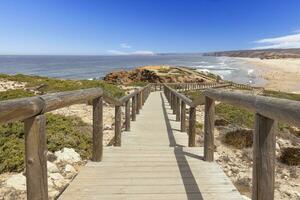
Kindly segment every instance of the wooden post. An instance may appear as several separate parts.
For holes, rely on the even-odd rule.
[[[121,146],[121,106],[115,106],[115,136],[114,145],[117,146]]]
[[[177,97],[174,93],[173,97],[174,95],[173,100],[174,100],[173,103],[173,114],[176,114],[177,104]]]
[[[102,97],[98,97],[100,98],[93,99],[93,147],[92,160],[96,162],[98,162],[102,160],[103,154],[103,99]]]
[[[212,162],[214,159],[214,124],[215,116],[214,118],[215,112],[215,104],[214,100],[208,97],[205,97],[205,108],[204,135],[204,160]]]
[[[174,101],[172,92],[170,92],[170,98],[171,96],[170,101],[170,106],[172,110],[173,108],[173,101]]]
[[[139,98],[140,96],[139,105],[139,109],[142,109],[143,101],[143,92],[139,92]]]
[[[140,102],[140,97],[139,93],[137,93],[136,98],[136,114],[139,114],[140,113],[139,109],[140,110],[139,108]]]
[[[130,100],[127,100],[125,103],[125,131],[130,131]]]
[[[185,132],[186,130],[186,105],[184,101],[181,101],[181,132]]]
[[[133,96],[132,99],[132,110],[131,108],[132,116],[132,121],[136,121],[136,96]]]
[[[48,192],[47,169],[47,155],[46,132],[46,119],[44,115],[40,115],[33,117],[29,118],[24,121],[25,125],[25,152],[26,174],[27,199],[31,199],[36,200],[36,199],[47,200],[48,198]]]
[[[190,147],[194,147],[195,145],[195,138],[196,122],[196,107],[190,107],[189,112],[189,141],[188,146]]]
[[[254,144],[253,145],[253,174],[252,178],[253,182],[252,191],[252,200],[274,200],[274,193],[275,171],[275,134],[277,126],[274,120],[261,115],[256,112],[255,119]]]
[[[176,97],[177,101],[176,99],[177,103],[176,108],[176,121],[180,121],[180,108],[181,104],[180,106],[180,101],[179,97]]]

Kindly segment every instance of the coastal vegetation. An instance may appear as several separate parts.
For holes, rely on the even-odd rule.
[[[36,90],[37,92],[42,94],[47,93],[59,92],[75,90],[82,89],[97,87],[101,87],[103,90],[107,91],[113,95],[115,97],[120,97],[124,95],[124,91],[115,85],[101,80],[68,80],[51,78],[38,76],[33,76],[25,75],[21,74],[13,75],[0,74],[0,79],[12,81],[26,83],[25,87],[30,90],[31,89]],[[25,91],[24,92],[24,96],[26,96]]]
[[[49,151],[54,152],[60,150],[64,147],[74,148],[81,156],[83,158],[90,158],[91,154],[91,126],[83,122],[80,118],[76,117],[68,117],[60,115],[48,113],[46,116],[46,124],[47,146]],[[25,153],[24,144],[24,127],[23,123],[19,122],[9,123],[11,124],[0,125],[0,173],[7,172],[19,172],[24,170],[24,157]]]
[[[18,89],[10,89],[0,92],[0,101],[34,96],[40,94],[82,89],[96,87],[100,87],[111,94],[115,97],[122,97],[125,93],[122,89],[114,85],[101,80],[64,80],[37,76],[19,75],[10,75],[0,74],[0,79],[6,81],[13,81],[23,83],[25,83],[25,87]],[[79,117],[71,116],[65,116],[56,114],[46,113],[46,122],[47,144],[48,150],[52,152],[60,150],[65,147],[73,148],[80,154],[82,158],[90,158],[91,154],[91,125],[84,123]],[[0,173],[7,172],[19,172],[24,170],[24,126],[22,122],[15,122],[7,124],[0,125]]]

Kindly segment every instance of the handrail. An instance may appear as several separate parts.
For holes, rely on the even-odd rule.
[[[20,99],[3,101],[0,102],[0,123],[8,123],[20,120],[24,121],[25,129],[25,152],[27,199],[37,199],[48,200],[47,169],[47,162],[46,155],[47,151],[46,136],[46,120],[45,113],[57,109],[79,103],[86,102],[92,100],[93,108],[93,141],[92,160],[98,162],[102,160],[103,154],[103,99],[106,101],[115,105],[115,133],[114,142],[115,146],[121,146],[121,130],[122,126],[121,119],[121,107],[125,102],[125,130],[130,131],[130,99],[132,99],[132,110],[132,121],[135,121],[135,116],[142,107],[151,91],[152,84],[149,84],[142,88],[138,89],[134,92],[118,99],[114,98],[110,93],[104,91],[100,88],[94,88],[71,91],[48,94],[40,96],[24,98]]]
[[[204,91],[204,95],[213,99],[237,106],[243,108],[245,108],[251,111],[256,112],[264,116],[287,123],[291,125],[298,126],[300,127],[300,101],[295,101],[277,98],[260,96],[247,94],[242,93],[222,90],[209,89]]]
[[[244,93],[224,90],[211,89],[218,86],[211,84],[212,88],[204,90],[201,97],[197,98],[190,104],[189,115],[189,140],[188,144],[192,147],[195,146],[195,140],[196,106],[205,103],[204,132],[204,161],[213,161],[215,148],[214,141],[215,105],[215,101],[220,101],[226,103],[255,112],[255,123],[253,145],[253,171],[252,178],[253,182],[252,193],[252,199],[259,200],[273,200],[274,198],[275,157],[275,152],[276,144],[275,139],[276,135],[277,121],[281,121],[292,125],[300,127],[300,102],[290,100],[246,94]],[[165,84],[164,89],[165,95],[170,105],[173,110],[173,114],[176,114],[176,121],[181,121],[181,131],[184,132],[186,130],[185,125],[186,116],[185,115],[186,97],[178,92],[174,89]],[[239,87],[257,89],[250,86],[246,87],[237,85]],[[237,86],[234,84],[228,84],[230,85]],[[191,87],[194,89],[195,85]]]

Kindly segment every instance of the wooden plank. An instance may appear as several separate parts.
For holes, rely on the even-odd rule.
[[[205,97],[205,113],[204,132],[204,160],[207,161],[213,161],[214,159],[214,126],[215,116],[214,118],[215,112],[215,104],[214,100],[208,97]]]
[[[101,161],[103,156],[103,97],[100,97],[93,100],[93,145],[92,160],[95,161]]]
[[[34,117],[26,119],[24,122],[25,124],[25,150],[26,172],[26,179],[27,195],[27,199],[37,199],[48,200],[48,192],[47,169],[47,161],[46,154],[47,156],[46,133],[45,129],[46,127],[46,120],[44,115],[39,115]]]
[[[255,114],[255,127],[253,151],[253,183],[252,200],[273,200],[274,198],[275,171],[275,146],[276,124],[273,119],[268,118],[259,114]]]

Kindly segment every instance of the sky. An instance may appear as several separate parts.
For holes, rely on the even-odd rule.
[[[120,55],[166,53],[192,53],[244,49],[279,48],[295,48],[300,47],[300,0],[183,0],[179,1],[173,0],[1,0],[0,9],[0,54],[8,55],[12,54],[31,55],[91,55],[114,54]]]

